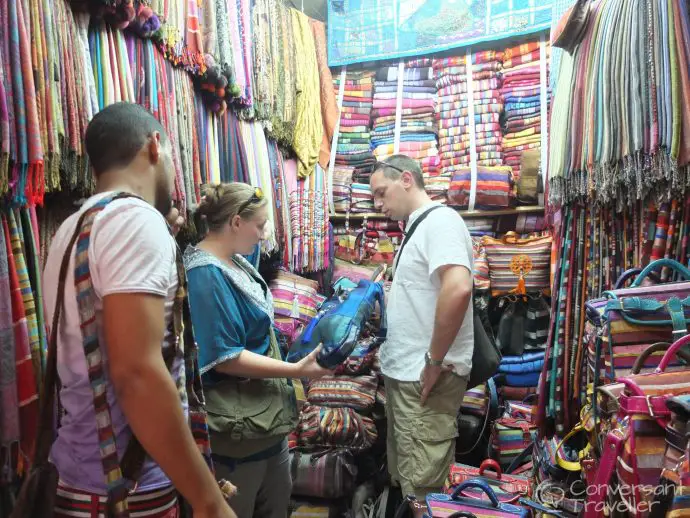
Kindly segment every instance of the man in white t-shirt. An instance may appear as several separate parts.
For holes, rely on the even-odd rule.
[[[94,117],[86,130],[85,145],[97,182],[97,193],[85,202],[78,213],[67,219],[60,227],[51,244],[44,274],[44,285],[48,322],[52,321],[62,260],[81,214],[100,200],[115,192],[127,192],[141,197],[113,200],[94,218],[88,252],[91,277],[96,297],[95,313],[105,370],[107,396],[118,455],[121,459],[134,432],[148,455],[138,478],[132,505],[138,516],[177,518],[179,510],[173,487],[181,493],[193,508],[195,518],[237,518],[224,499],[194,440],[187,421],[187,399],[178,393],[176,382],[185,372],[180,356],[173,362],[172,377],[163,359],[162,349],[166,347],[178,279],[176,264],[176,244],[168,229],[164,216],[172,210],[171,188],[174,176],[170,142],[161,124],[141,106],[129,103],[118,103],[107,107]],[[108,489],[99,448],[99,438],[92,389],[90,384],[75,290],[74,271],[75,252],[72,251],[65,285],[64,304],[59,325],[57,362],[60,382],[60,401],[64,412],[50,456],[60,475],[56,517],[73,516],[89,500],[92,506],[103,506]]]
[[[472,297],[473,283],[473,252],[471,238],[464,221],[456,211],[432,201],[425,192],[422,170],[416,161],[404,155],[395,155],[376,165],[371,178],[371,188],[376,208],[393,220],[406,220],[406,231],[422,215],[429,211],[410,237],[405,237],[404,249],[398,256],[387,304],[388,337],[381,349],[380,358],[387,396],[388,442],[388,465],[392,480],[399,483],[404,495],[413,494],[420,505],[428,493],[440,491],[454,458],[457,418],[469,376],[474,345]],[[422,506],[415,505],[415,515],[422,516]]]

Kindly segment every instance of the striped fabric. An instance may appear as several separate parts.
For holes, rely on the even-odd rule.
[[[310,404],[328,407],[347,407],[362,413],[367,413],[372,410],[376,400],[376,393],[379,382],[377,375],[365,375],[355,376],[325,376],[311,382],[308,390],[307,399]]]
[[[332,190],[334,209],[337,213],[345,213],[350,210],[351,198],[351,189],[354,167],[350,167],[339,165],[334,167],[333,176],[333,185]]]
[[[369,184],[356,183],[352,183],[351,187],[352,191],[351,208],[351,212],[356,213],[368,213],[375,212],[373,197]]]
[[[307,405],[302,410],[297,428],[297,445],[306,450],[317,450],[337,448],[347,448],[351,450],[365,450],[371,447],[378,437],[376,425],[370,418],[361,416],[350,408],[333,408],[311,405]]]
[[[293,318],[308,322],[316,316],[318,309],[326,298],[318,293],[318,282],[307,279],[293,274],[285,270],[280,270],[275,279],[270,283],[270,288],[273,298],[275,314],[281,316]]]
[[[516,418],[509,415],[506,415],[495,422],[492,442],[494,450],[495,456],[503,468],[507,467],[520,453],[536,439],[538,430],[536,425],[532,423],[531,417],[524,417]]]
[[[60,483],[57,490],[55,513],[55,518],[109,518],[107,514],[107,497],[95,495],[72,488]],[[176,493],[173,487],[169,487],[132,495],[128,499],[129,514],[133,518],[176,518],[180,517]]]
[[[550,291],[551,246],[552,242],[552,237],[517,238],[509,232],[502,240],[486,236],[482,238],[482,244],[486,251],[491,282],[491,291],[494,296],[515,292],[518,288],[520,281],[524,279],[524,285],[526,292],[543,292],[547,295]]]
[[[466,391],[464,395],[461,407],[461,414],[474,414],[483,417],[488,410],[487,408],[488,402],[488,397],[486,393],[486,384],[482,384]]]
[[[511,192],[513,187],[512,183],[512,170],[508,167],[491,167],[477,166],[476,199],[475,204],[476,208],[501,208],[509,206]],[[465,167],[457,170],[453,173],[448,194],[449,204],[460,207],[467,207],[470,199],[471,183],[471,167]],[[495,156],[500,158],[500,154]],[[466,163],[469,163],[469,157]],[[485,158],[494,158],[490,156]]]
[[[663,461],[666,449],[666,432],[664,427],[660,426],[658,416],[653,417],[647,412],[627,412],[623,410],[626,398],[646,399],[647,403],[652,398],[668,398],[690,393],[690,372],[685,370],[677,372],[666,372],[659,374],[636,375],[628,378],[638,385],[645,396],[631,396],[627,388],[620,397],[621,408],[619,412],[618,427],[626,438],[622,452],[617,459],[616,471],[620,487],[620,494],[628,508],[629,514],[633,516],[650,516],[646,510],[654,498],[654,489],[659,483]]]
[[[606,307],[610,299],[600,298],[587,302],[588,320],[585,326],[585,336],[587,340],[590,383],[595,377],[596,342],[599,327],[606,326],[600,336],[602,340],[599,379],[606,379],[628,375],[638,356],[651,345],[658,342],[672,343],[674,339],[672,325],[638,325],[628,322],[619,310],[606,311]],[[684,300],[690,296],[690,282],[681,282],[634,288],[625,288],[611,291],[617,298],[639,297],[646,300],[652,300],[664,303],[673,297]],[[657,311],[635,312],[634,318],[643,321],[670,320],[668,309],[664,307]],[[659,363],[663,355],[663,351],[650,356],[645,363],[642,373],[652,371]],[[683,366],[678,360],[673,359],[668,370],[674,370]],[[684,308],[686,321],[690,321],[690,304]]]
[[[118,453],[115,447],[115,436],[111,421],[110,410],[107,400],[106,380],[100,346],[98,328],[95,316],[94,291],[91,276],[88,253],[92,226],[96,216],[113,198],[105,198],[86,212],[76,244],[74,279],[86,361],[89,366],[88,373],[93,391],[102,465],[108,486],[108,497],[113,507],[115,518],[129,518],[127,498],[128,489],[119,464]]]
[[[290,454],[290,459],[293,476],[293,485],[292,494],[301,497],[306,497],[328,499],[335,499],[350,495],[355,486],[357,471],[354,458],[350,453],[345,451],[329,452],[322,454],[308,454],[293,450]]]

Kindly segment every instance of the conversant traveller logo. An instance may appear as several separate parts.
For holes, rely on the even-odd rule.
[[[547,481],[539,484],[535,489],[533,497],[535,501],[549,507],[579,513],[583,511],[595,512],[601,515],[610,516],[614,513],[650,513],[654,507],[673,498],[675,485],[668,483],[656,486],[650,485],[585,485],[580,480],[569,485]],[[601,494],[604,498],[595,498]]]

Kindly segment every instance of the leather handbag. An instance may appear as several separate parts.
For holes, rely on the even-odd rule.
[[[501,502],[492,488],[486,481],[479,479],[470,479],[457,486],[452,494],[438,493],[428,494],[426,500],[429,518],[448,518],[456,516],[468,516],[492,518],[498,516],[527,518],[529,514],[528,510],[524,507],[510,503]],[[482,498],[463,496],[473,490],[485,493]]]
[[[456,488],[463,483],[471,479],[478,479],[487,483],[494,491],[500,502],[507,503],[517,503],[521,497],[530,497],[532,493],[531,482],[527,476],[512,475],[503,472],[499,464],[494,459],[486,459],[481,464],[479,468],[455,462],[450,468],[449,475],[443,490],[448,494],[453,494]],[[482,499],[489,500],[487,494],[472,487],[463,491],[461,496],[469,496]]]
[[[690,328],[690,270],[674,260],[662,259],[651,263],[639,273],[629,288],[616,289],[604,292],[603,297],[586,302],[586,315],[585,334],[587,342],[587,378],[597,386],[606,380],[613,382],[618,377],[630,374],[632,366],[648,345],[660,342],[673,342],[687,333]],[[679,274],[684,281],[644,286],[654,271],[660,268],[670,268]],[[653,370],[660,356],[650,356],[644,370]],[[683,363],[675,357],[670,368],[683,368]]]
[[[666,403],[671,414],[669,423],[666,428],[666,447],[662,463],[659,485],[656,491],[652,509],[654,516],[665,516],[672,506],[674,501],[674,496],[685,492],[684,483],[682,479],[682,466],[685,460],[688,443],[688,424],[690,420],[690,394],[669,398]],[[673,516],[682,515],[681,509],[675,508]]]
[[[654,373],[634,375],[618,379],[625,386],[619,397],[618,426],[607,434],[594,483],[594,490],[588,495],[585,518],[595,518],[603,515],[603,505],[606,499],[608,486],[615,471],[620,489],[615,495],[622,501],[626,508],[647,511],[653,508],[655,491],[659,484],[666,447],[666,431],[671,421],[671,412],[666,403],[673,397],[690,393],[690,374],[687,370],[674,372],[664,372],[667,366],[678,350],[690,344],[690,335],[685,335],[669,348]]]

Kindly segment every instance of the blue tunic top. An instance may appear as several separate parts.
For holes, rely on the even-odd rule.
[[[263,355],[268,353],[270,338],[270,328],[273,324],[273,307],[271,293],[254,268],[242,256],[235,256],[234,261],[250,273],[254,280],[247,275],[230,268],[209,253],[191,246],[185,253],[185,258],[188,280],[188,292],[192,323],[196,340],[199,345],[199,366],[204,384],[211,385],[218,382],[228,376],[214,370],[215,366],[236,357],[244,350]]]

